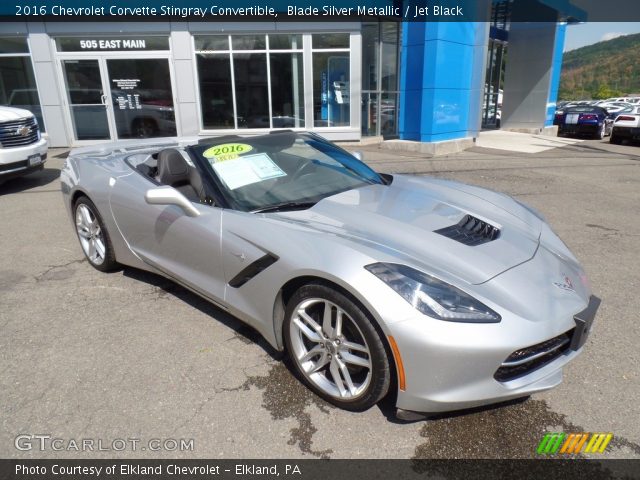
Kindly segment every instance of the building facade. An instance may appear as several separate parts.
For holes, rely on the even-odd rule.
[[[549,22],[509,24],[510,1],[496,3],[486,0],[485,7],[495,10],[492,22],[454,22],[432,23],[383,21],[365,22],[249,22],[227,23],[189,22],[46,22],[0,23],[0,104],[25,108],[34,112],[54,148],[140,137],[187,135],[254,134],[281,128],[313,130],[333,140],[359,140],[370,136],[427,143],[435,143],[474,139],[482,128],[543,129],[551,124],[557,94],[565,28],[554,11]],[[508,47],[508,63],[503,61]]]

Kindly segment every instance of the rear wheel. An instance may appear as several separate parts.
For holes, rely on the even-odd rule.
[[[283,330],[287,350],[296,371],[306,385],[318,395],[339,407],[349,410],[360,411],[371,407],[387,394],[390,383],[390,363],[381,337],[367,316],[357,304],[337,290],[321,284],[310,284],[300,288],[288,302]]]
[[[598,129],[594,136],[595,139],[600,139],[600,140],[604,139],[605,135],[605,124],[603,123]]]
[[[613,133],[613,130],[611,133],[610,139],[610,143],[615,144],[620,144],[622,143],[622,139],[618,136]]]
[[[109,271],[114,269],[117,265],[114,252],[109,235],[99,214],[96,207],[90,199],[85,196],[81,196],[76,201],[74,207],[74,215],[77,235],[86,258],[93,267],[101,271]]]

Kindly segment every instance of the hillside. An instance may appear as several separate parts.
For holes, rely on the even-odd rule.
[[[631,93],[640,93],[640,34],[632,34],[597,43],[564,53],[559,94],[559,100],[568,100],[590,98],[607,98],[613,96],[621,96]]]

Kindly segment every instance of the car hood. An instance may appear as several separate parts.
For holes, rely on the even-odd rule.
[[[27,110],[9,107],[0,107],[0,122],[12,121],[27,118],[33,117],[33,114]]]
[[[456,278],[472,284],[483,283],[503,272],[532,258],[538,247],[542,222],[537,216],[507,195],[460,183],[431,178],[396,175],[391,185],[372,185],[344,192],[324,199],[308,210],[268,214],[279,222],[292,222],[310,229],[335,235],[379,250],[381,260],[408,263],[433,274]],[[500,229],[499,238],[477,246],[469,246],[435,232],[436,230],[456,225],[467,213]]]

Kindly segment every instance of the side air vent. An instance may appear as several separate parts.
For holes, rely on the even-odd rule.
[[[278,260],[277,256],[270,254],[266,254],[247,266],[228,282],[230,287],[239,288]]]
[[[467,214],[455,225],[437,230],[434,232],[469,246],[475,246],[492,241],[498,238],[500,234],[499,229],[479,219]]]

